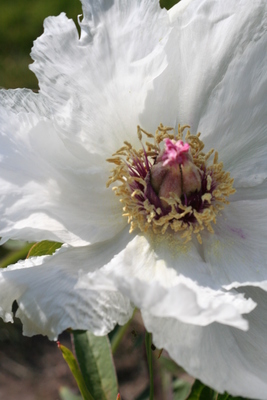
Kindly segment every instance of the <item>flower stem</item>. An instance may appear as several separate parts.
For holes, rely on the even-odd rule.
[[[145,340],[146,350],[148,362],[149,369],[150,383],[150,391],[149,400],[153,400],[154,398],[154,389],[153,374],[152,355],[152,334],[147,332],[146,333]]]
[[[114,355],[117,350],[118,347],[128,327],[132,321],[134,315],[136,311],[136,309],[135,309],[131,318],[127,323],[119,328],[111,340],[111,346],[112,354]]]

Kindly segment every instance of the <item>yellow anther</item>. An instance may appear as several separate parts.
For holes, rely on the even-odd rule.
[[[129,142],[125,141],[123,146],[107,161],[115,165],[107,182],[107,187],[117,182],[117,185],[111,188],[119,198],[123,206],[123,214],[127,219],[130,226],[130,232],[139,229],[144,232],[150,230],[155,234],[163,235],[167,232],[179,232],[185,243],[191,240],[194,234],[199,243],[202,244],[201,232],[206,230],[212,234],[214,231],[212,225],[216,223],[216,218],[229,202],[226,198],[234,193],[233,180],[228,172],[224,172],[222,162],[218,162],[218,152],[211,149],[206,154],[203,150],[205,145],[200,138],[200,132],[195,135],[191,135],[188,125],[178,126],[178,133],[171,127],[160,124],[154,136],[138,126],[137,135],[141,142],[143,134],[154,141],[146,141],[144,150],[143,146],[137,151]],[[150,184],[150,170],[161,150],[163,140],[167,138],[171,140],[184,140],[190,145],[190,153],[194,163],[206,179],[205,191],[198,196],[202,206],[196,210],[181,195],[181,199],[176,193],[169,193],[169,197],[158,198],[158,202],[164,201],[164,207],[152,204],[147,195],[147,191]],[[213,153],[213,161],[208,160]],[[183,134],[186,129],[187,131],[183,139]]]

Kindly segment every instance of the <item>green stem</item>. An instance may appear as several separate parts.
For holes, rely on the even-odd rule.
[[[111,346],[112,354],[114,355],[126,331],[132,320],[136,310],[136,308],[133,312],[132,318],[124,325],[119,328],[113,337],[111,341]]]
[[[153,400],[154,398],[154,389],[153,374],[152,355],[152,347],[151,349],[152,343],[152,334],[147,332],[146,331],[145,341],[147,356],[149,369],[150,383],[150,391],[149,400]]]

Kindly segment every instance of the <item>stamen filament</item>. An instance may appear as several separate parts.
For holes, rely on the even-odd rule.
[[[229,202],[227,198],[234,193],[233,180],[228,172],[223,171],[223,163],[218,161],[218,152],[211,148],[207,153],[203,152],[204,144],[200,139],[200,132],[196,135],[191,135],[188,125],[179,126],[177,135],[172,127],[160,124],[154,136],[138,126],[137,133],[142,148],[137,151],[129,142],[125,141],[123,146],[107,161],[115,166],[107,183],[107,187],[119,183],[111,188],[122,202],[123,215],[127,218],[131,232],[138,228],[145,233],[149,230],[155,234],[175,233],[179,232],[182,239],[186,242],[190,241],[194,235],[199,243],[202,243],[201,234],[205,229],[212,234],[214,230],[211,224],[216,224],[216,218]],[[158,164],[162,150],[162,145],[166,139],[171,151],[179,148],[179,141],[184,141],[185,145],[184,149],[190,147],[190,161],[200,173],[201,187],[191,193],[186,188],[185,177],[188,183],[188,169],[180,162],[176,164],[180,174],[179,182],[181,195],[174,191],[169,191],[166,196],[158,195],[151,183],[151,169]],[[153,139],[154,142],[146,141],[145,146],[141,143],[143,134],[149,139]],[[164,175],[164,170],[159,168],[158,173]],[[175,169],[175,153],[172,160]],[[209,158],[214,153],[212,162]],[[185,139],[183,136],[186,129]],[[173,142],[173,146],[168,140]],[[171,168],[168,164],[166,168]]]

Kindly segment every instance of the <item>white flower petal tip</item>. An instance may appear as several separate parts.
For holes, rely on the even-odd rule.
[[[121,276],[117,276],[115,272],[112,278],[116,283],[116,287],[120,290],[123,295],[127,296],[131,299],[132,303],[145,312],[156,317],[171,318],[181,322],[201,326],[206,326],[215,322],[231,326],[246,331],[249,327],[247,320],[243,318],[243,314],[249,313],[256,307],[256,303],[251,299],[245,299],[242,294],[236,294],[219,291],[212,291],[211,289],[197,286],[194,282],[188,280],[183,277],[178,278],[172,287],[167,288],[162,286],[156,282],[144,282],[139,279],[133,279],[129,282]]]
[[[187,264],[185,268],[194,262],[196,268],[196,260],[193,253],[179,254],[179,247],[172,249],[172,255],[166,258],[166,254],[171,249],[165,246],[153,248],[148,240],[143,236],[137,235],[126,245],[125,249],[118,253],[105,267],[93,274],[82,276],[77,284],[77,288],[84,288],[88,285],[102,287],[102,290],[114,291],[118,290],[140,309],[145,311],[156,317],[173,318],[184,323],[206,326],[215,322],[235,327],[244,330],[248,330],[248,322],[242,316],[253,311],[256,306],[256,302],[235,291],[227,292],[223,290],[215,290],[208,286],[204,286],[189,278],[177,273],[175,263],[185,259]],[[175,250],[175,258],[172,257]]]
[[[52,256],[33,257],[1,271],[0,276],[0,302],[1,306],[0,315],[6,322],[14,320],[11,311],[12,305],[15,299],[19,307],[16,313],[16,317],[20,318],[23,324],[23,333],[28,336],[39,334],[47,335],[51,340],[55,340],[61,332],[68,328],[89,330],[98,335],[104,335],[114,328],[116,323],[125,324],[132,314],[133,310],[128,299],[123,297],[117,290],[102,290],[101,286],[93,285],[77,290],[75,286],[82,275],[90,274],[105,257],[111,257],[107,254],[97,257],[88,247],[76,248],[63,247]],[[112,248],[108,248],[111,254]]]
[[[153,333],[153,342],[159,348],[164,347],[178,364],[183,366],[190,374],[221,393],[226,391],[234,396],[242,396],[246,398],[254,398],[265,400],[267,388],[266,377],[267,360],[266,337],[265,333],[267,328],[266,313],[266,293],[254,288],[246,289],[246,295],[251,297],[257,302],[257,306],[247,317],[249,324],[249,331],[244,331],[228,326],[216,323],[203,327],[181,323],[172,318],[158,318],[145,311],[142,313],[145,324],[148,330]]]
[[[171,23],[175,22],[175,21],[178,17],[178,16],[182,14],[182,13],[192,1],[193,0],[181,0],[171,8],[168,12],[170,20]]]
[[[252,281],[239,282],[235,281],[228,285],[225,285],[223,286],[225,290],[229,290],[241,288],[252,287],[259,288],[267,292],[267,280],[262,280],[264,281],[258,281],[250,282]]]

